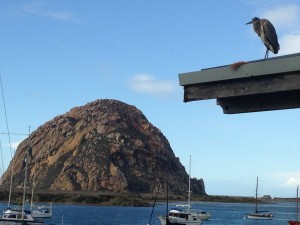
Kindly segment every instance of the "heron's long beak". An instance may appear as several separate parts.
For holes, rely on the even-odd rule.
[[[245,24],[246,25],[253,24],[253,21],[251,21]]]

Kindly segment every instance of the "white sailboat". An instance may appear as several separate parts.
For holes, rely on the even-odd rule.
[[[247,219],[260,220],[269,220],[273,219],[273,215],[268,211],[258,211],[257,205],[258,189],[258,178],[257,176],[256,191],[256,201],[255,212],[250,214],[247,214],[246,217]]]
[[[180,210],[175,209],[171,209],[168,216],[159,216],[160,221],[162,225],[201,225],[202,223],[202,221],[201,220],[196,218],[190,213],[185,212]]]
[[[39,220],[34,219],[31,215],[32,214],[28,214],[23,211],[19,211],[13,210],[12,211],[6,210],[6,212],[0,219],[0,225],[21,225],[25,224],[28,225],[44,225],[44,222]]]
[[[6,124],[8,137],[12,160],[11,174],[10,179],[9,196],[7,209],[3,212],[3,214],[0,218],[0,225],[25,225],[23,224],[30,225],[42,225],[45,223],[42,221],[40,221],[33,218],[30,213],[27,212],[24,207],[25,207],[25,199],[27,180],[27,168],[28,152],[27,150],[25,161],[25,175],[23,189],[23,196],[22,209],[12,209],[11,206],[12,184],[13,184],[14,168],[15,164],[13,155],[12,153],[10,137],[10,133],[8,128],[7,117],[6,109],[5,104],[3,92],[3,88],[1,74],[0,75],[0,83],[2,94],[2,98],[4,106],[4,111],[6,120]],[[29,132],[30,134],[30,130],[29,128]]]
[[[167,183],[167,216],[160,216],[158,217],[162,225],[201,225],[202,223],[201,219],[197,218],[190,213],[191,212],[186,212],[186,211],[174,208],[172,209],[168,212],[168,180]]]
[[[0,225],[25,225],[23,224],[30,225],[44,225],[44,221],[39,220],[32,217],[31,213],[26,211],[25,208],[25,201],[26,193],[27,181],[28,155],[28,150],[26,155],[25,162],[25,172],[23,190],[23,197],[22,206],[21,210],[16,209],[8,208],[4,211],[4,213],[0,219]]]
[[[30,211],[32,216],[32,217],[37,218],[51,218],[53,214],[52,211],[52,205],[50,202],[49,206],[41,205],[34,205],[32,206]]]
[[[189,172],[189,185],[188,196],[188,200],[187,205],[177,205],[177,207],[181,207],[182,208],[187,212],[193,214],[191,215],[197,218],[197,219],[204,220],[208,220],[212,217],[210,213],[205,211],[197,211],[191,210],[191,200],[190,202],[191,196],[191,157],[190,155]]]
[[[34,205],[33,200],[35,185],[35,172],[33,175],[32,189],[31,198],[30,210],[32,217],[37,218],[51,218],[53,213],[52,212],[52,206],[51,202],[49,205]]]

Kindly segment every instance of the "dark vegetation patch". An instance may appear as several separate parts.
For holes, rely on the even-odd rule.
[[[38,203],[45,202],[59,203],[96,205],[104,205],[127,206],[151,206],[155,199],[155,195],[153,194],[129,193],[127,192],[122,193],[110,192],[81,192],[83,191],[74,192],[40,191],[34,195],[34,202]],[[221,196],[199,195],[192,195],[192,201],[220,202],[243,203],[255,203],[255,198],[248,197],[230,196]],[[186,195],[173,195],[175,194],[169,196],[169,202],[175,201],[177,202],[180,201],[184,202],[188,199]],[[0,191],[0,201],[8,201],[8,191]],[[13,194],[13,200],[21,203],[20,201],[22,198],[22,192],[17,192]],[[166,194],[159,194],[156,202],[166,202]],[[260,199],[258,203],[275,202],[279,199],[272,200],[268,200]],[[30,196],[28,193],[28,199]]]

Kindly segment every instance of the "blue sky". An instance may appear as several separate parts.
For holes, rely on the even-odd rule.
[[[213,195],[233,195],[254,196],[256,176],[260,178],[259,195],[269,194],[273,196],[291,197],[295,195],[296,185],[300,184],[299,152],[300,148],[300,109],[232,115],[224,115],[214,100],[200,101],[187,103],[183,103],[183,88],[179,85],[178,74],[236,62],[260,59],[264,57],[265,49],[261,41],[253,31],[252,27],[244,24],[256,16],[269,19],[276,28],[281,48],[278,55],[300,52],[300,2],[295,0],[234,0],[230,1],[216,0],[174,0],[154,1],[138,0],[122,1],[108,0],[90,1],[68,0],[60,1],[2,0],[0,4],[0,25],[1,29],[0,46],[0,71],[3,85],[9,129],[13,133],[28,133],[28,125],[33,130],[58,115],[63,114],[72,108],[99,99],[116,99],[135,106],[141,110],[152,124],[159,128],[168,139],[175,154],[188,171],[190,154],[192,158],[192,176],[204,179],[207,193]],[[1,143],[5,169],[10,161],[10,154],[7,135],[1,135]],[[4,110],[1,102],[0,117],[0,132],[6,132]],[[24,137],[20,135],[11,135],[12,146],[16,146]],[[270,53],[270,57],[276,56]]]

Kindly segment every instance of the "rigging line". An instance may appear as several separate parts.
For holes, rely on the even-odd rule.
[[[20,133],[10,133],[4,132],[0,132],[0,134],[6,135],[4,134],[15,135],[19,135],[22,136],[20,135],[24,136],[28,136],[28,134]]]
[[[160,186],[161,185],[158,185],[158,189],[156,194],[154,203],[152,209],[151,215],[149,221],[148,225],[149,224],[150,225],[151,223],[152,215],[153,217],[154,208],[156,204],[159,192]]]
[[[7,133],[9,141],[10,153],[11,151],[11,157],[13,156],[12,153],[11,145],[10,134],[8,125],[8,121],[6,107],[4,95],[2,80],[2,77],[0,73],[0,82],[1,86],[2,98],[4,110],[6,123]]]
[[[150,222],[146,225],[151,225],[151,220],[153,215],[154,209],[154,208],[156,205],[157,201],[160,188],[163,185],[159,183],[158,185],[158,189],[157,190],[156,195],[152,209],[149,221]],[[163,177],[164,173],[165,175],[167,171],[167,166],[169,169],[169,157],[167,157],[167,163],[163,165],[165,166],[161,172],[161,176],[158,177]],[[167,194],[167,217],[168,215],[168,176],[167,174],[166,185],[167,183],[166,187],[167,186],[166,190]]]
[[[1,72],[0,75],[0,81],[2,97],[3,104],[5,116],[7,132],[8,136],[9,143],[9,147],[11,155],[12,161],[12,169],[11,174],[10,187],[9,196],[8,207],[10,204],[11,198],[12,186],[14,170],[14,159],[11,146],[10,131],[9,133],[8,121],[7,117],[6,106],[5,101],[3,88],[2,79]]]
[[[4,173],[4,169],[3,156],[2,148],[1,141],[0,142],[0,152],[1,156],[0,154],[1,158],[1,164],[2,162],[1,169],[1,178]]]

